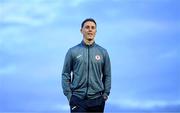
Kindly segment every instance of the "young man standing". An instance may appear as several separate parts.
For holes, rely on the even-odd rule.
[[[98,112],[103,113],[105,104],[105,102],[108,98],[110,92],[111,86],[111,66],[109,56],[107,50],[95,43],[95,37],[97,30],[96,31],[97,26],[95,20],[91,18],[88,18],[83,21],[81,25],[81,30],[80,30],[83,36],[83,39],[81,43],[69,49],[67,53],[65,58],[64,65],[62,73],[62,86],[64,94],[68,98],[70,107],[71,113],[76,112]]]

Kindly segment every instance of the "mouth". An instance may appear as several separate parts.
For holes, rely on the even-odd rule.
[[[93,33],[88,33],[88,35],[93,35]]]
[[[91,37],[94,35],[92,33],[88,33],[88,36]]]

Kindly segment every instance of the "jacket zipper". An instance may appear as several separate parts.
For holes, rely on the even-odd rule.
[[[88,47],[88,60],[87,65],[88,63],[88,67],[87,74],[88,72],[87,79],[87,86],[85,98],[88,98],[88,93],[89,81],[89,45]]]

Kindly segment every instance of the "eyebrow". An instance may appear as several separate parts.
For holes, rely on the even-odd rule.
[[[85,25],[85,27],[97,27],[94,25],[90,25],[92,26],[88,25]]]

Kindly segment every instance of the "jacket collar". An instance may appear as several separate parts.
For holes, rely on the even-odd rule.
[[[91,45],[87,45],[82,39],[81,43],[83,46],[88,47],[93,47],[95,44],[95,40]]]

